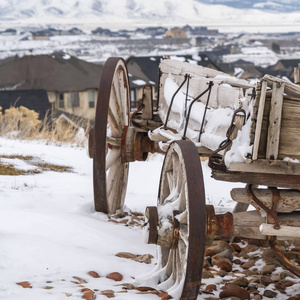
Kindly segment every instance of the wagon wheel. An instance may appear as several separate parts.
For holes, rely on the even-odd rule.
[[[160,282],[159,287],[164,290],[177,299],[196,299],[198,294],[201,281],[205,246],[206,217],[204,188],[201,164],[197,150],[192,142],[183,140],[174,142],[170,145],[164,161],[161,175],[159,191],[159,197],[156,217],[158,228],[156,239],[158,246],[158,270],[153,276]],[[149,211],[146,210],[146,217],[152,218],[153,214],[153,207],[148,207]],[[149,238],[153,240],[153,233],[150,228]]]
[[[94,182],[94,196],[95,210],[106,213],[114,213],[118,210],[123,208],[127,185],[128,177],[128,163],[122,161],[122,139],[129,124],[129,85],[126,65],[123,59],[116,57],[112,57],[107,60],[103,68],[99,89],[95,119],[93,164]]]

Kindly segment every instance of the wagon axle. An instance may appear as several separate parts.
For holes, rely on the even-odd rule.
[[[156,244],[163,247],[167,247],[171,248],[176,243],[176,239],[178,239],[178,229],[180,229],[180,222],[175,216],[179,214],[177,210],[173,210],[173,219],[169,218],[168,221],[161,225],[158,212],[157,207],[153,206],[149,206],[146,208],[145,215],[146,221],[144,226],[145,234],[145,242],[149,244]],[[205,235],[206,237],[204,242],[206,246],[210,246],[215,238],[220,238],[228,240],[234,236],[234,221],[232,213],[228,212],[224,214],[215,214],[214,209],[212,205],[206,205],[206,220]],[[165,229],[159,229],[163,227]]]

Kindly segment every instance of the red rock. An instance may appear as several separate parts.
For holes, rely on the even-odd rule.
[[[115,297],[114,291],[112,290],[104,290],[100,292],[101,294],[106,296],[107,298],[111,298]]]
[[[240,250],[246,253],[254,252],[255,251],[259,249],[259,247],[255,245],[250,245],[250,244],[245,247]]]
[[[22,286],[24,288],[32,288],[32,287],[28,281],[23,281],[25,282],[19,282],[15,284]]]
[[[234,243],[229,244],[234,248],[235,251],[240,252],[241,250],[241,248],[238,244]]]
[[[160,300],[165,300],[173,298],[167,293],[163,292],[164,293],[160,293],[156,295],[162,299]]]
[[[288,298],[287,300],[300,300],[300,294],[298,294],[294,296]]]
[[[220,269],[226,272],[231,272],[232,270],[232,264],[228,261],[220,261],[217,265]]]
[[[89,271],[88,274],[89,275],[94,278],[99,278],[100,276],[97,272],[93,271]]]
[[[73,276],[74,280],[75,279],[80,283],[87,283],[87,281],[77,276]]]
[[[208,292],[216,291],[217,290],[217,286],[214,284],[209,284],[208,286],[207,284],[205,291]]]
[[[239,286],[237,284],[233,283],[229,283],[227,284],[220,289],[225,290],[229,288],[239,288]]]
[[[83,296],[80,298],[88,300],[93,300],[94,298],[94,291],[91,290],[87,288],[85,288],[80,291],[83,292]]]
[[[148,291],[154,291],[155,289],[151,287],[142,286],[140,287],[136,287],[136,290],[143,292]]]
[[[116,272],[114,272],[109,274],[105,277],[107,278],[115,281],[120,281],[124,278],[123,277],[120,273]]]
[[[266,265],[261,269],[261,273],[262,275],[266,275],[270,274],[276,269],[275,265],[271,264],[273,265]]]
[[[115,255],[115,256],[128,259],[132,259],[137,257],[137,255],[127,252],[120,252]]]
[[[250,260],[246,262],[241,265],[242,268],[244,269],[248,269],[254,266],[255,264],[256,263],[252,260]]]
[[[244,289],[239,287],[234,287],[236,288],[228,288],[224,290],[219,294],[219,298],[221,299],[229,297],[237,297],[241,299],[242,300],[250,299],[250,293]]]

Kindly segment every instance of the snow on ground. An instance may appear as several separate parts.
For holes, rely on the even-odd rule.
[[[117,286],[116,282],[105,277],[110,272],[120,272],[124,277],[120,283],[134,283],[134,278],[149,272],[154,268],[155,258],[151,264],[140,263],[115,256],[117,252],[128,252],[136,254],[151,254],[155,257],[156,246],[143,244],[142,231],[139,227],[130,227],[109,222],[106,215],[94,211],[93,204],[92,169],[92,160],[88,158],[85,149],[65,145],[57,146],[35,141],[23,141],[0,138],[0,155],[30,155],[49,163],[71,167],[72,172],[61,172],[45,171],[39,174],[12,176],[0,176],[0,242],[0,299],[18,300],[47,299],[79,299],[82,295],[81,288],[72,276],[77,276],[87,281],[83,286],[91,289],[121,291],[123,287]],[[147,162],[136,162],[131,164],[126,202],[126,208],[134,211],[143,212],[146,205],[155,205],[163,156],[153,154]],[[232,185],[222,182],[217,182],[210,178],[208,165],[203,163],[208,204],[214,204],[222,210],[229,210],[234,206],[228,195]],[[140,295],[134,290],[127,293],[116,293],[116,299],[159,299],[154,295]],[[31,289],[23,288],[15,283],[27,281],[32,285]],[[86,273],[96,271],[101,278],[93,278]],[[98,292],[97,299],[107,299]],[[18,162],[18,169],[23,166]],[[28,170],[30,166],[22,167]]]

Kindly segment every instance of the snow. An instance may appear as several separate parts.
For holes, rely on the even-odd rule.
[[[0,188],[1,193],[0,204],[0,237],[1,241],[0,254],[0,298],[4,300],[55,299],[66,299],[66,293],[71,294],[70,299],[77,299],[81,297],[80,287],[73,283],[73,276],[78,276],[88,282],[85,286],[92,289],[121,291],[121,287],[104,276],[112,272],[120,272],[124,277],[120,283],[136,283],[133,278],[151,272],[155,267],[156,258],[150,265],[114,256],[119,252],[128,252],[136,254],[152,254],[155,258],[156,246],[144,244],[142,230],[137,227],[128,227],[110,222],[106,215],[94,211],[93,202],[92,171],[92,160],[88,158],[85,149],[67,145],[53,145],[45,142],[13,140],[0,138],[0,155],[30,155],[45,162],[71,167],[73,171],[63,173],[50,171],[37,174],[14,176],[1,175]],[[163,156],[155,153],[145,162],[135,162],[130,164],[129,182],[125,204],[127,210],[143,212],[147,205],[156,205],[158,188]],[[204,161],[203,170],[205,179],[207,203],[215,205],[217,211],[231,210],[233,206],[229,193],[232,187],[238,185],[215,181],[210,176],[210,169]],[[132,291],[118,294],[117,299],[158,299],[153,295],[139,295]],[[33,289],[25,289],[15,283],[24,281],[29,281]],[[25,170],[30,169],[23,160],[23,167],[19,160],[9,162]],[[86,274],[90,271],[97,271],[101,277],[93,278]],[[53,289],[44,289],[50,285]]]
[[[73,24],[77,26],[81,24],[95,24],[110,28],[129,28],[167,24],[170,26],[191,25],[199,25],[199,20],[201,20],[201,25],[206,26],[223,27],[225,32],[229,27],[233,27],[238,31],[246,30],[263,31],[268,32],[272,31],[272,27],[276,27],[276,30],[287,31],[287,27],[294,31],[299,30],[300,25],[297,10],[290,12],[278,12],[264,11],[256,9],[239,9],[230,7],[226,5],[210,5],[194,0],[188,0],[184,1],[178,0],[149,1],[141,0],[81,0],[71,3],[67,0],[55,0],[51,1],[39,0],[23,1],[18,0],[14,1],[1,1],[0,6],[0,19],[5,26],[11,27],[11,25],[25,25],[58,24]]]

